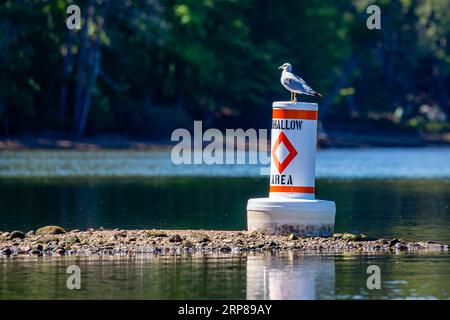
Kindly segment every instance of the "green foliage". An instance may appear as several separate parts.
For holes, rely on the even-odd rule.
[[[265,126],[270,115],[270,105],[273,100],[287,99],[290,95],[280,86],[278,65],[291,61],[296,72],[306,79],[310,85],[325,96],[323,112],[328,118],[358,115],[362,117],[375,113],[390,113],[399,123],[427,129],[418,118],[420,105],[438,105],[448,117],[450,110],[448,91],[450,79],[450,55],[448,43],[450,34],[449,1],[389,0],[378,1],[382,14],[382,30],[366,29],[366,9],[373,1],[322,0],[278,1],[265,0],[255,1],[173,0],[163,1],[112,1],[92,0],[76,1],[82,12],[82,31],[69,31],[65,26],[66,7],[73,2],[61,0],[4,0],[0,5],[0,134],[6,134],[30,131],[55,130],[83,133],[116,132],[149,136],[174,127],[164,125],[173,117],[175,125],[186,126],[194,119],[203,119],[206,126],[228,124],[230,119],[235,126]],[[86,111],[86,128],[80,124],[80,111]],[[400,105],[403,111],[401,117],[393,115]],[[434,124],[431,128],[446,128],[445,125]],[[92,60],[98,52],[98,60]],[[88,8],[93,8],[91,17]]]

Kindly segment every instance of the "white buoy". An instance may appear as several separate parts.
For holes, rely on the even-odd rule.
[[[271,139],[271,160],[269,197],[249,199],[247,207],[248,230],[272,234],[288,234],[292,233],[302,236],[329,236],[333,235],[336,208],[334,202],[315,199],[315,161],[317,138],[317,129],[318,107],[316,103],[292,102],[273,102],[273,109]]]

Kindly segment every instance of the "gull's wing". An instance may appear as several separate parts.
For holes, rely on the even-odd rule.
[[[287,74],[283,77],[283,83],[286,87],[295,92],[298,93],[309,95],[315,95],[315,91],[310,87],[308,86],[304,80],[297,76],[291,73]]]

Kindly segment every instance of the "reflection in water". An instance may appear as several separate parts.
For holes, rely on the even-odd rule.
[[[334,257],[330,256],[298,256],[291,254],[283,256],[249,256],[247,259],[247,299],[296,300],[331,299],[334,297],[335,287],[335,270]]]
[[[422,299],[427,298],[448,299],[450,294],[449,253],[433,254],[385,254],[375,255],[353,254],[323,255],[300,254],[280,255],[248,255],[243,254],[160,256],[149,255],[130,257],[101,257],[97,256],[87,257],[14,258],[0,257],[0,299],[271,299]],[[82,290],[68,290],[66,286],[67,274],[65,269],[74,263],[81,268],[81,282]],[[368,290],[366,283],[367,277],[366,268],[373,264],[378,265],[382,273],[380,290]]]

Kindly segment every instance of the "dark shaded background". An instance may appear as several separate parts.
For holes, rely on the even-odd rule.
[[[444,133],[449,131],[450,50],[449,45],[450,26],[449,1],[391,0],[375,1],[381,7],[382,30],[368,30],[366,8],[374,1],[328,1],[318,0],[284,1],[143,0],[125,1],[6,0],[0,3],[0,136],[30,134],[75,137],[112,133],[154,139],[167,139],[173,129],[179,127],[192,128],[192,120],[204,120],[204,127],[268,127],[272,100],[288,99],[289,93],[281,87],[277,67],[284,62],[293,63],[294,71],[325,96],[319,101],[323,130],[364,133]],[[80,5],[83,18],[81,30],[69,31],[66,26],[66,7],[71,4]]]

